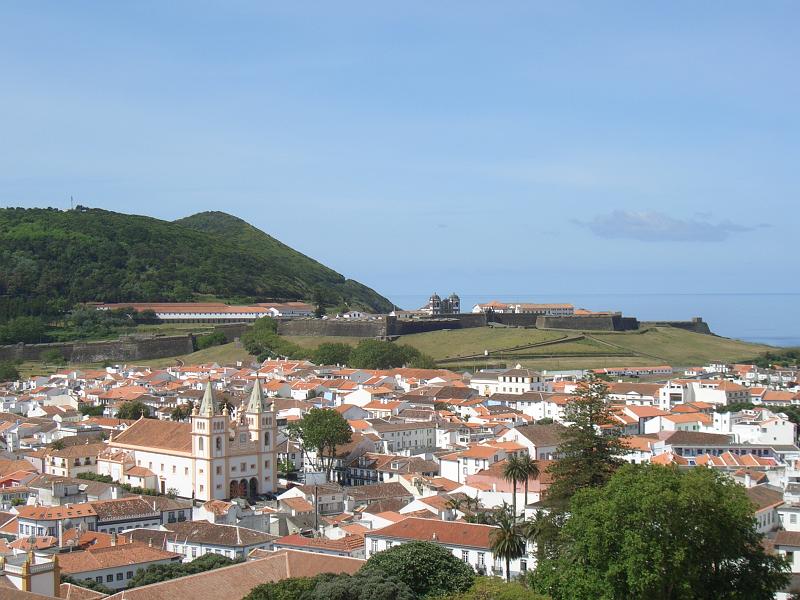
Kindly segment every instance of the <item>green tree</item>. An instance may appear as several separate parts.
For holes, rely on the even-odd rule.
[[[45,328],[45,324],[41,318],[32,316],[21,316],[9,320],[4,326],[0,326],[0,344],[31,343],[38,343],[46,341]]]
[[[117,418],[122,419],[139,419],[140,417],[151,418],[151,412],[149,407],[140,401],[124,401],[117,412]]]
[[[517,505],[517,494],[518,484],[520,481],[527,480],[528,472],[522,461],[515,455],[511,455],[506,461],[503,467],[503,478],[507,481],[512,483],[512,514],[515,522],[518,516]]]
[[[497,528],[491,534],[491,548],[494,555],[505,561],[505,573],[506,581],[510,581],[510,564],[512,560],[525,556],[526,548],[526,540],[519,525],[516,521],[516,513],[504,503],[502,509],[498,510],[495,517]]]
[[[575,494],[569,506],[569,516],[560,531],[556,555],[538,563],[534,580],[538,590],[550,593],[555,600],[768,600],[790,580],[784,558],[768,553],[762,545],[762,535],[757,533],[752,504],[740,485],[716,470],[696,468],[682,473],[676,468],[651,465],[628,465],[621,468],[604,487],[586,487]]]
[[[188,418],[191,414],[192,409],[190,403],[177,405],[170,413],[170,419],[174,421],[183,421]]]
[[[206,554],[187,563],[173,563],[152,565],[146,569],[139,569],[128,584],[128,588],[133,588],[169,580],[176,578],[208,571],[242,562],[241,559],[233,560],[224,556],[215,554]]]
[[[591,374],[580,383],[564,410],[564,421],[571,423],[564,431],[561,442],[557,449],[558,459],[548,467],[553,480],[548,492],[547,499],[552,506],[564,506],[577,491],[584,488],[602,486],[622,464],[622,458],[628,451],[614,420],[608,402],[608,384]]]
[[[501,579],[490,577],[477,577],[472,587],[467,592],[446,596],[440,600],[548,600],[548,598],[539,594],[528,588],[523,583],[515,582],[505,582]]]
[[[370,573],[359,573],[353,576],[344,574],[335,576],[318,578],[318,582],[313,591],[308,597],[309,600],[416,600],[416,596],[409,586],[396,578],[388,577],[383,573],[375,571]]]
[[[414,368],[433,368],[435,365],[434,361],[411,346],[399,344],[393,342],[371,339],[364,339],[351,351],[349,365],[354,368],[367,369],[387,369],[408,366]]]
[[[56,365],[63,364],[65,360],[63,356],[61,351],[57,349],[52,348],[42,352],[40,355],[40,359],[44,365],[49,365],[47,364]]]
[[[341,343],[322,343],[315,349],[310,358],[313,362],[319,365],[347,365],[350,360],[350,356],[353,348],[349,344]]]
[[[61,439],[56,439],[50,444],[50,448],[56,450],[62,450],[65,448],[65,444],[63,440]]]
[[[103,405],[92,405],[83,403],[79,407],[79,411],[82,415],[87,416],[103,416],[105,408]]]
[[[0,362],[0,382],[9,381],[16,381],[20,379],[20,374],[17,368],[12,362],[8,361]]]
[[[377,572],[387,577],[403,582],[421,598],[430,598],[441,595],[468,591],[476,575],[471,567],[454,556],[446,547],[430,542],[408,542],[373,555],[361,569],[360,574],[370,576]]]
[[[310,596],[313,592],[319,582],[318,578],[304,577],[295,577],[256,586],[250,592],[243,600],[310,600]]]
[[[115,592],[103,584],[89,578],[85,579],[76,579],[69,576],[61,576],[61,583],[66,583],[98,592],[102,594],[111,595]]]
[[[528,501],[529,481],[531,478],[536,479],[540,476],[538,462],[527,453],[521,455],[518,459],[521,466],[521,470],[525,473],[524,484],[525,504],[527,505]]]
[[[195,345],[197,350],[203,350],[215,346],[225,344],[227,340],[225,334],[221,332],[216,332],[210,334],[199,336],[195,339]]]
[[[327,409],[312,408],[303,418],[288,425],[287,432],[290,438],[301,443],[304,450],[312,449],[316,451],[317,457],[326,473],[326,477],[329,481],[337,447],[350,442],[352,435],[352,431],[348,423],[339,413],[332,409]]]

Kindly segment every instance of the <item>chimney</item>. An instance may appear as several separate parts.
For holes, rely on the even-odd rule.
[[[111,536],[111,546],[116,546],[117,544],[117,534],[115,531]]]
[[[432,537],[432,541],[437,541],[438,539],[437,533],[435,532],[433,532]]]
[[[153,540],[151,536],[148,541],[148,546],[152,548],[153,546]]]
[[[751,475],[750,475],[749,471],[745,471],[744,485],[746,489],[752,487]]]

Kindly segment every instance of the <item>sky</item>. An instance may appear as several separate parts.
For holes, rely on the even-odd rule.
[[[193,2],[7,2],[0,4],[0,206],[70,206],[69,202],[171,220],[209,209],[235,214],[293,247],[391,297],[435,291],[487,296],[587,293],[800,292],[793,242],[800,227],[797,205],[800,186],[800,2],[470,2]]]

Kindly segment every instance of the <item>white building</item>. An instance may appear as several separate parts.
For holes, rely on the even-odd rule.
[[[476,572],[499,576],[505,576],[505,563],[493,554],[491,548],[491,536],[496,527],[488,525],[467,523],[460,521],[441,521],[433,519],[408,518],[383,528],[365,532],[365,547],[367,560],[374,554],[400,544],[413,541],[424,541],[437,543],[447,548],[460,560],[470,565]],[[510,572],[512,577],[524,572],[533,567],[532,560],[527,557],[510,561]]]

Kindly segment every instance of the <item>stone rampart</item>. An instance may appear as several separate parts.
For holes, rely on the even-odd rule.
[[[32,361],[39,360],[44,352],[54,350],[60,352],[64,359],[76,363],[82,363],[112,361],[131,361],[164,358],[191,353],[193,349],[193,339],[191,335],[182,336],[124,337],[117,340],[95,341],[83,341],[37,344],[21,344],[0,346],[0,360],[12,360]]]

